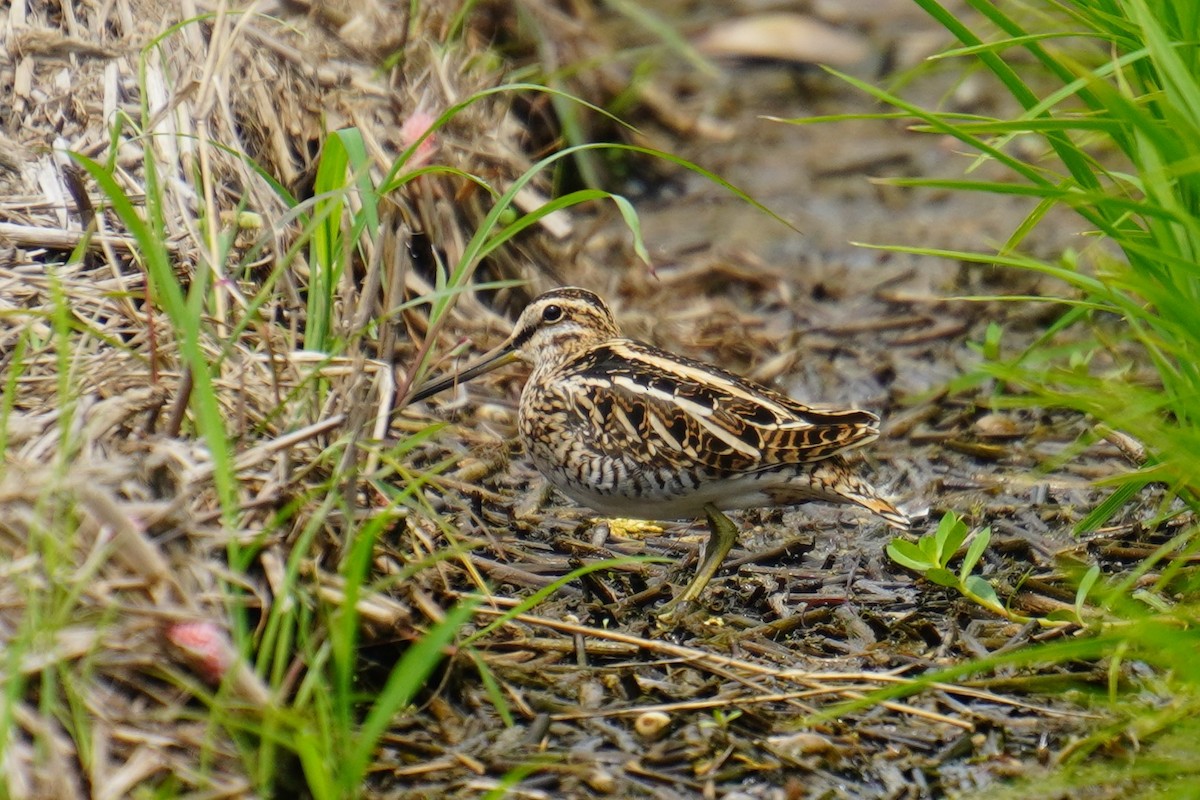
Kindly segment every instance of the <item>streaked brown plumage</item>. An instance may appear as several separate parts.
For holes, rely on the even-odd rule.
[[[551,483],[577,502],[606,514],[647,519],[708,518],[713,535],[696,578],[679,599],[694,600],[732,545],[737,532],[719,510],[797,504],[813,500],[860,505],[898,528],[907,529],[909,519],[856,474],[841,454],[878,438],[877,417],[869,412],[811,407],[714,366],[677,356],[622,336],[607,305],[592,291],[565,287],[542,294],[524,310],[508,340],[461,374],[430,384],[413,395],[414,402],[519,358],[534,365],[521,397],[518,422],[521,438],[533,462]]]

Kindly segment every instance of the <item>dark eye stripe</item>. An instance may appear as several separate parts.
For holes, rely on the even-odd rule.
[[[512,340],[512,345],[513,349],[518,349],[530,340],[530,339],[537,330],[537,326],[530,326],[519,332]]]

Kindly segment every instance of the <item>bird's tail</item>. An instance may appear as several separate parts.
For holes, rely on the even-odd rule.
[[[890,526],[901,531],[908,531],[911,527],[911,519],[893,503],[882,497],[876,489],[856,474],[851,466],[841,458],[836,457],[816,464],[809,480],[814,487],[820,486],[826,498],[838,502],[857,505],[870,511],[884,520]]]
[[[899,530],[908,530],[913,526],[907,514],[888,500],[884,500],[875,488],[856,474],[850,463],[839,455],[814,464],[804,465],[803,469],[783,486],[763,489],[774,505],[791,505],[815,500],[861,506]]]
[[[872,494],[866,494],[854,493],[846,495],[847,499],[879,516],[890,526],[898,530],[906,532],[911,529],[911,519],[895,505],[887,500],[873,493],[873,488],[868,487]]]

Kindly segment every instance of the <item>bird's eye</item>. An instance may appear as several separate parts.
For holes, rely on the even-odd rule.
[[[563,311],[561,307],[557,305],[547,305],[543,311],[543,321],[547,323],[554,323],[560,321],[563,316]]]

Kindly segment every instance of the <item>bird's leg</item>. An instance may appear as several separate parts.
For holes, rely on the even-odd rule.
[[[680,595],[665,606],[658,616],[671,616],[676,608],[684,608],[699,597],[737,540],[737,529],[733,522],[712,504],[706,504],[704,508],[710,531],[710,537],[705,547],[704,558],[697,568],[695,576]]]

